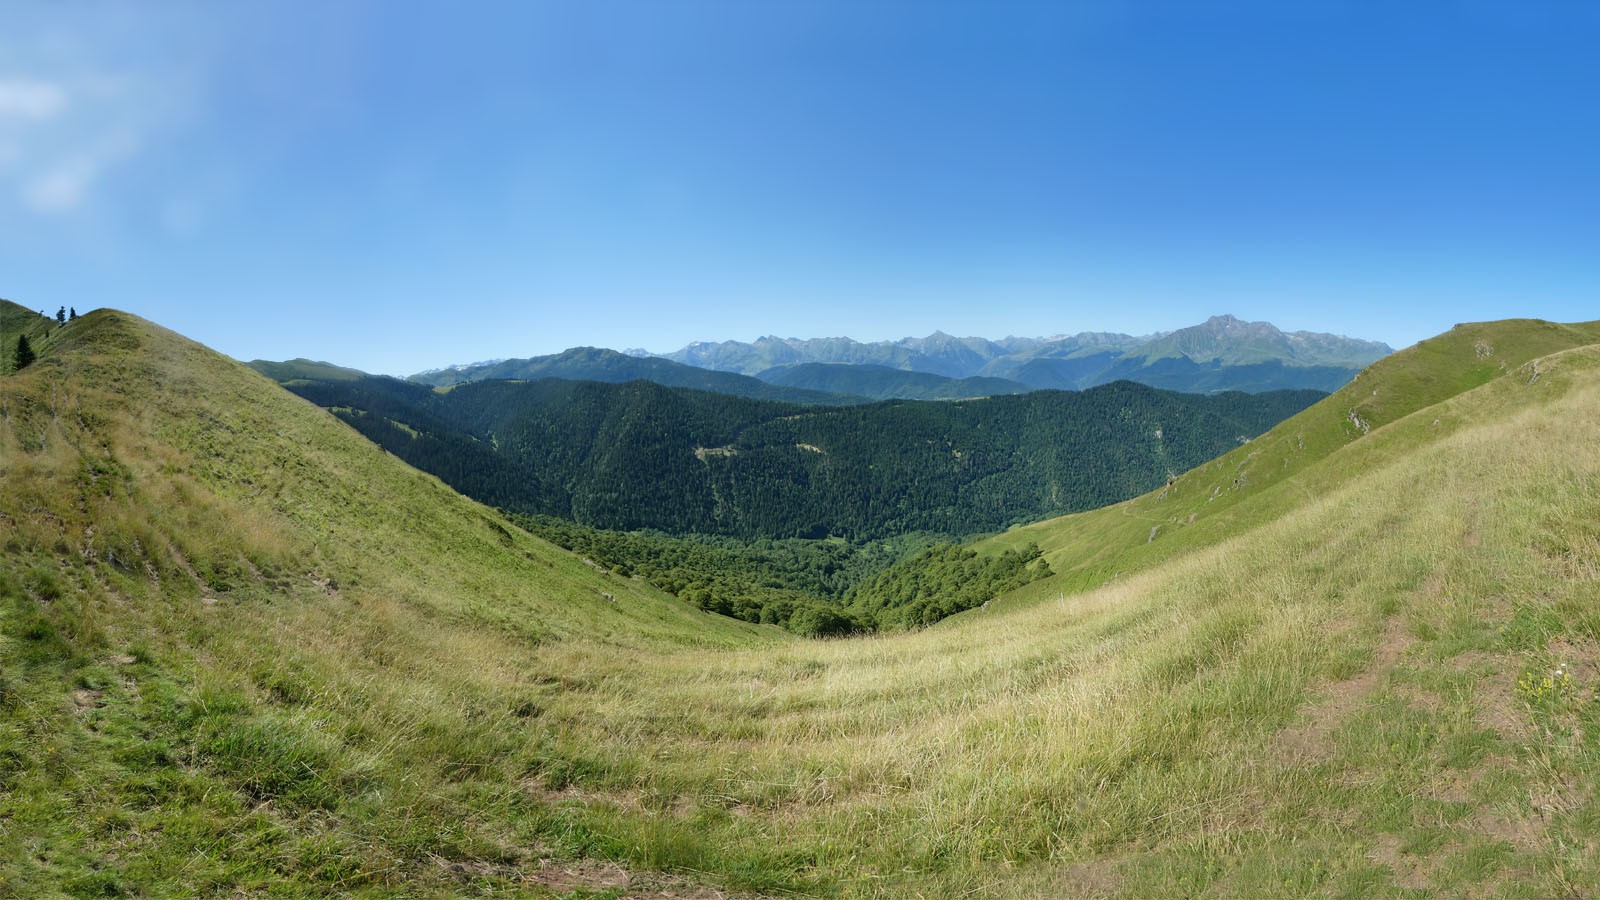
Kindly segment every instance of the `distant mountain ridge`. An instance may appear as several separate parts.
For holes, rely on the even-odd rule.
[[[702,368],[753,375],[778,367],[811,363],[872,365],[957,378],[974,377],[991,360],[1030,353],[1049,344],[1049,339],[1008,337],[998,342],[976,337],[958,338],[938,331],[927,337],[864,343],[845,337],[802,339],[765,336],[752,343],[730,341],[693,343],[672,353],[658,355],[662,358]]]
[[[1248,322],[1222,314],[1196,326],[1141,337],[1117,333],[1093,332],[1047,338],[958,338],[938,331],[928,337],[864,343],[847,338],[787,339],[770,336],[751,342],[696,342],[660,358],[712,370],[767,377],[767,373],[790,371],[789,367],[812,363],[875,366],[954,378],[1003,378],[1036,388],[1081,389],[1125,379],[1171,390],[1204,392],[1226,390],[1260,391],[1285,388],[1338,389],[1367,365],[1394,351],[1384,343],[1315,332],[1284,332],[1267,322]],[[846,389],[836,376],[835,390]]]
[[[323,361],[296,358],[284,361],[252,360],[245,364],[251,368],[281,383],[299,380],[353,380],[369,377],[369,373]]]
[[[669,387],[682,387],[756,399],[812,404],[837,405],[862,402],[859,397],[769,383],[743,374],[710,370],[684,365],[658,357],[637,357],[602,348],[578,347],[557,354],[523,359],[508,359],[492,363],[448,367],[410,376],[407,381],[432,387],[442,387],[487,380],[516,380],[531,381],[547,378],[608,383],[622,383],[643,380]]]
[[[624,353],[585,346],[546,356],[451,366],[410,375],[409,381],[436,387],[486,380],[530,380],[554,378],[622,383],[633,379],[753,398],[836,405],[871,399],[956,399],[1019,393],[1037,389],[1082,390],[1123,379],[1172,391],[1199,393],[1308,389],[1331,392],[1348,383],[1363,367],[1393,352],[1386,344],[1323,333],[1284,332],[1267,322],[1248,322],[1224,314],[1188,328],[1142,336],[1102,332],[1040,338],[1008,337],[1000,340],[935,333],[926,337],[864,343],[845,337],[801,339],[767,336],[752,342],[696,342],[670,354],[652,355],[634,348]]]
[[[765,370],[757,376],[761,381],[776,385],[868,397],[875,399],[966,399],[1028,393],[1036,388],[1018,381],[989,377],[954,378],[928,373],[868,364],[798,363]]]

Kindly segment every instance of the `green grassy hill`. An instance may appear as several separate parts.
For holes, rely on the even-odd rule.
[[[767,895],[1040,897],[1589,896],[1600,882],[1600,350],[1596,327],[1519,322],[1466,327],[1402,353],[1266,436],[1136,502],[1027,529],[1061,574],[924,631],[865,639],[808,642],[706,616],[552,550],[369,445],[340,423],[236,364],[127,315],[97,312],[68,327],[35,368],[0,380],[0,610],[0,895],[713,896],[712,888]]]
[[[1370,462],[1336,455],[1370,433],[1498,378],[1507,377],[1532,361],[1561,351],[1600,342],[1600,323],[1558,324],[1528,319],[1463,325],[1378,361],[1337,393],[1285,421],[1253,441],[1178,477],[1164,488],[1126,502],[1101,509],[1015,528],[979,546],[991,549],[1019,549],[1031,542],[1040,545],[1053,569],[1083,587],[1201,546],[1206,546],[1281,515],[1331,487],[1362,477]],[[1448,431],[1453,421],[1430,414],[1429,427],[1444,430],[1415,436],[1420,442],[1436,439]],[[1412,446],[1404,443],[1388,451],[1403,454]]]
[[[19,336],[26,336],[36,354],[49,345],[59,329],[57,322],[39,312],[27,309],[10,301],[0,299],[0,374],[9,373],[14,369],[14,359]]]
[[[253,369],[280,383],[307,381],[351,381],[373,377],[359,370],[340,366],[327,362],[298,358],[284,361],[253,360],[246,364]]]
[[[586,691],[574,660],[589,653],[620,659],[647,648],[781,645],[787,636],[703,613],[635,581],[606,576],[397,461],[322,411],[235,362],[125,313],[89,313],[53,335],[33,367],[0,380],[0,870],[0,895],[190,895],[412,884],[462,891],[472,880],[457,861],[534,853],[552,812],[515,786],[564,761],[542,713],[552,697]]]

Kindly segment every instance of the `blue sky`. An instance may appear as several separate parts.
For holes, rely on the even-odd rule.
[[[693,340],[846,335],[867,341],[942,331],[989,336],[1176,329],[1219,313],[1406,345],[1462,321],[1527,316],[1569,321],[1600,319],[1600,5],[1587,2],[852,2],[636,0],[550,3],[36,2],[0,8],[0,295],[35,308],[114,306],[137,313],[242,359],[307,356],[386,373],[589,345],[669,351]]]

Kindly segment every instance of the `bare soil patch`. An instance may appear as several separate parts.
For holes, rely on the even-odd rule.
[[[531,778],[520,784],[523,790],[542,803],[553,805],[568,803],[608,806],[632,813],[645,814],[663,814],[676,818],[686,818],[695,812],[696,804],[691,798],[679,796],[671,798],[671,803],[651,802],[644,792],[633,790],[611,792],[591,791],[571,784],[559,789],[553,789],[547,786],[538,778]]]
[[[591,859],[561,859],[527,854],[523,859],[507,862],[435,859],[436,864],[458,879],[468,880],[490,877],[510,879],[526,886],[559,895],[577,892],[620,892],[620,896],[629,900],[767,900],[757,895],[734,893],[667,873],[631,871],[616,862]]]
[[[1331,755],[1331,738],[1334,731],[1357,711],[1364,700],[1373,693],[1384,673],[1391,669],[1415,640],[1405,629],[1398,618],[1390,618],[1377,646],[1373,663],[1359,675],[1330,685],[1320,700],[1311,705],[1307,722],[1280,732],[1276,742],[1277,755],[1286,763],[1300,763],[1325,759]]]
[[[1568,673],[1575,681],[1575,688],[1592,690],[1600,689],[1600,644],[1592,638],[1555,637],[1549,644],[1549,649],[1558,661],[1566,665]]]
[[[1512,661],[1480,651],[1469,651],[1454,658],[1451,663],[1460,670],[1485,669],[1493,673],[1478,682],[1477,698],[1478,702],[1477,719],[1484,726],[1495,731],[1504,741],[1517,746],[1525,745],[1530,737],[1530,724],[1522,703],[1515,694],[1515,681],[1518,676],[1517,667]]]
[[[1119,873],[1120,861],[1112,858],[1097,857],[1067,866],[1055,880],[1055,888],[1059,889],[1059,895],[1080,898],[1097,898],[1117,896],[1122,892],[1124,883]]]
[[[1396,886],[1409,890],[1424,890],[1430,887],[1430,878],[1433,868],[1431,858],[1404,853],[1401,847],[1401,841],[1396,835],[1382,834],[1377,837],[1376,846],[1368,854],[1368,858],[1390,869]]]
[[[599,891],[620,889],[623,897],[632,900],[762,900],[754,895],[732,893],[666,873],[634,873],[613,862],[590,860],[563,860],[541,859],[536,868],[528,873],[529,882],[561,895],[577,890]]]
[[[85,710],[104,706],[103,691],[84,689],[76,689],[71,692],[71,696],[76,708],[80,710]]]

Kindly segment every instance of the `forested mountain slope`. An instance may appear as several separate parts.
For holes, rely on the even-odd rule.
[[[757,378],[772,384],[849,394],[877,399],[964,399],[1022,393],[1034,390],[1033,386],[1005,379],[982,377],[951,378],[946,376],[896,369],[878,365],[855,365],[831,363],[799,363],[758,372]]]
[[[853,407],[805,407],[675,389],[644,382],[615,385],[554,380],[472,382],[442,393],[390,379],[290,383],[290,389],[331,410],[381,446],[481,501],[520,513],[555,515],[600,528],[641,528],[760,537],[843,537],[869,539],[917,531],[969,535],[1054,512],[1089,508],[1134,495],[1258,433],[1321,396],[1311,392],[1203,396],[1174,394],[1123,382],[1080,393],[1043,392],[962,402],[894,401]]]
[[[659,358],[630,356],[604,348],[578,347],[548,356],[505,360],[494,363],[443,369],[410,376],[409,381],[434,387],[443,387],[484,380],[535,380],[553,378],[620,384],[640,379],[671,387],[681,387],[758,399],[810,404],[841,405],[864,402],[864,398],[849,394],[767,382],[741,374],[706,370]]]

